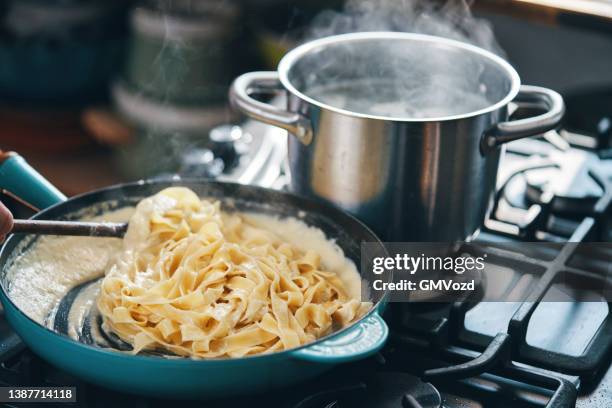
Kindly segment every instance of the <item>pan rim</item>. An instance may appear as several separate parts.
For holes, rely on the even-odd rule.
[[[293,348],[271,353],[264,353],[236,358],[228,357],[206,359],[180,356],[167,358],[149,355],[131,354],[112,349],[106,349],[83,343],[65,335],[52,330],[33,319],[20,309],[9,296],[2,279],[0,279],[0,294],[17,312],[19,316],[38,328],[59,339],[83,350],[100,353],[112,358],[126,359],[134,362],[151,363],[157,363],[170,366],[179,365],[237,363],[245,361],[253,361],[261,359],[286,357],[291,358],[296,351],[310,347],[340,335],[354,328],[375,313],[379,315],[388,298],[387,292],[378,300],[366,314],[352,324],[309,343]],[[247,188],[252,190],[284,196],[288,196],[312,206],[328,210],[335,213],[331,216],[324,216],[328,219],[333,219],[335,224],[339,224],[336,217],[344,217],[344,221],[355,223],[360,228],[374,239],[375,243],[379,244],[386,253],[386,249],[383,243],[371,229],[355,217],[332,205],[289,192],[274,190],[269,188],[229,182],[202,180],[193,178],[173,178],[160,180],[141,180],[133,182],[115,184],[76,195],[63,202],[59,202],[42,210],[34,215],[30,219],[41,219],[50,212],[61,206],[111,191],[117,191],[124,188],[134,188],[159,184],[167,186],[175,185],[177,186],[190,184],[219,186],[228,185],[238,188]],[[11,234],[5,241],[0,250],[0,277],[7,273],[6,262],[12,251],[7,250],[8,244],[24,238]],[[361,267],[356,265],[361,276]]]

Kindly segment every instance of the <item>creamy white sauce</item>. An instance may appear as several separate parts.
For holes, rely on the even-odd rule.
[[[109,262],[121,248],[123,240],[115,238],[80,237],[41,236],[29,250],[18,256],[10,267],[7,277],[9,282],[8,294],[11,299],[25,314],[43,325],[49,314],[68,291],[77,285],[103,275]],[[124,208],[88,219],[95,221],[124,222],[128,220],[134,208]]]

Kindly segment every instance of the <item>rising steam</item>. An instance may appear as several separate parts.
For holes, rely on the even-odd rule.
[[[444,118],[476,112],[488,107],[505,97],[511,88],[508,73],[496,60],[472,48],[425,37],[380,35],[370,34],[366,38],[346,37],[302,57],[291,71],[292,79],[306,95],[327,105],[347,111],[393,119],[423,119]],[[466,0],[450,0],[442,4],[429,1],[405,0],[348,0],[343,11],[325,11],[316,17],[306,35],[307,40],[346,33],[387,31],[415,33],[447,38],[475,45],[500,55],[504,54],[496,41],[489,23],[472,15]]]
[[[307,40],[343,33],[370,31],[391,31],[412,32],[439,36],[453,39],[473,44],[503,56],[504,52],[496,41],[490,24],[485,20],[474,17],[470,9],[472,1],[460,0],[448,0],[442,3],[426,0],[348,0],[343,11],[324,11],[316,17],[306,35]]]

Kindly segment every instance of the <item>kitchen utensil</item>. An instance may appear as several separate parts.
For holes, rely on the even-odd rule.
[[[33,220],[14,219],[12,230],[8,233],[22,233],[33,234],[56,235],[88,236],[105,237],[115,237],[120,238],[124,236],[128,226],[127,223],[93,222],[75,221]]]
[[[142,2],[132,10],[130,22],[132,31],[124,68],[121,76],[112,86],[112,99],[119,117],[114,123],[130,130],[128,139],[102,136],[115,144],[115,162],[122,173],[130,179],[154,177],[167,173],[175,173],[181,170],[185,155],[193,150],[205,148],[209,131],[214,127],[231,121],[231,113],[226,104],[226,90],[234,74],[232,70],[236,48],[231,46],[236,36],[240,11],[239,5],[232,1],[182,1],[156,1]]]
[[[473,238],[485,218],[493,192],[502,145],[513,140],[539,134],[556,127],[564,112],[563,100],[558,93],[541,87],[521,86],[519,77],[513,67],[500,57],[472,45],[439,37],[399,32],[366,32],[333,36],[309,42],[290,51],[280,62],[277,72],[251,72],[236,78],[230,90],[230,100],[236,108],[254,119],[283,128],[294,136],[288,139],[289,165],[292,191],[334,204],[354,214],[387,241],[439,241],[451,242]],[[510,122],[511,105],[539,107],[546,111],[540,115]],[[255,100],[253,94],[272,94],[284,90],[288,96],[287,106],[282,108]],[[402,107],[404,101],[413,103]]]
[[[149,98],[166,103],[188,105],[216,104],[224,101],[227,87],[231,80],[232,53],[237,49],[230,46],[236,32],[239,9],[233,2],[213,0],[194,2],[165,2],[163,7],[141,6],[134,8],[131,13],[132,36],[128,47],[127,58],[123,75],[125,81]]]
[[[28,346],[43,358],[62,369],[91,382],[118,390],[152,396],[180,398],[208,398],[249,393],[262,392],[269,388],[292,384],[315,376],[340,363],[360,359],[373,354],[383,346],[388,334],[388,328],[380,316],[387,297],[374,298],[374,307],[368,314],[350,326],[307,345],[282,352],[231,359],[196,360],[184,358],[165,358],[149,355],[134,355],[101,348],[87,341],[86,336],[80,341],[73,340],[65,334],[54,331],[31,319],[12,302],[7,290],[12,282],[7,274],[9,264],[23,253],[36,237],[18,234],[14,234],[7,239],[0,253],[0,297],[7,320]],[[359,265],[361,241],[376,242],[384,249],[374,234],[359,221],[336,208],[283,192],[237,184],[189,180],[169,181],[144,181],[113,186],[78,196],[67,200],[30,168],[19,156],[11,156],[0,165],[0,186],[11,191],[17,190],[16,177],[27,195],[24,199],[40,207],[52,206],[35,215],[34,219],[72,219],[84,211],[103,208],[107,210],[135,205],[138,201],[172,185],[180,185],[190,188],[203,197],[210,197],[220,201],[225,209],[273,214],[277,216],[302,218],[305,223],[319,228],[342,249],[347,256]],[[383,279],[388,282],[392,276],[382,275]]]

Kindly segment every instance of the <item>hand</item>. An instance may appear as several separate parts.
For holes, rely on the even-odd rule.
[[[6,234],[12,229],[13,223],[13,217],[11,213],[5,205],[0,202],[0,244],[4,239]]]

